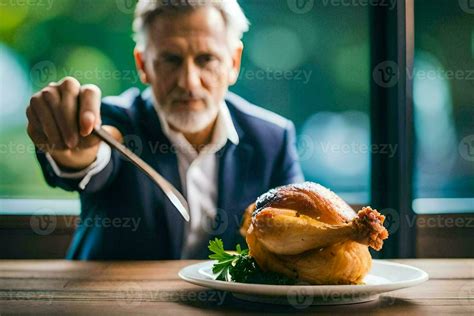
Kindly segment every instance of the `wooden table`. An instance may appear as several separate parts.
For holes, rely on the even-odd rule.
[[[59,260],[0,260],[0,315],[11,314],[90,314],[95,315],[142,314],[169,315],[179,316],[191,314],[202,315],[230,315],[271,313],[282,314],[306,313],[335,315],[340,313],[363,314],[377,313],[399,315],[434,315],[461,314],[474,315],[474,259],[417,259],[415,260],[392,260],[418,267],[428,272],[431,280],[416,287],[395,291],[382,295],[377,301],[352,305],[338,306],[313,306],[304,308],[244,302],[236,299],[229,293],[211,290],[187,283],[179,279],[177,273],[182,267],[198,261],[87,262]]]

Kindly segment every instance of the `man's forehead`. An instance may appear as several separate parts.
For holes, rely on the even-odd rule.
[[[223,48],[224,43],[215,40],[214,38],[205,36],[198,36],[186,37],[176,36],[156,40],[155,52],[160,53],[191,53],[208,52],[212,52],[218,54],[222,53],[224,51]]]
[[[219,11],[212,7],[203,7],[197,9],[176,13],[165,13],[159,16],[157,16],[150,26],[150,36],[152,40],[162,40],[180,37],[192,38],[195,37],[211,37],[216,39],[214,40],[225,40],[226,34],[226,28],[224,19]]]

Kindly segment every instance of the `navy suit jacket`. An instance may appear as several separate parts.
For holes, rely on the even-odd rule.
[[[51,186],[79,192],[81,204],[80,220],[67,253],[68,259],[179,259],[183,244],[184,220],[156,185],[131,163],[112,150],[111,160],[101,172],[93,176],[83,191],[78,186],[80,180],[67,179],[56,176],[43,153],[38,152],[37,156],[47,183]],[[222,238],[226,249],[234,249],[236,243],[245,243],[238,233],[244,209],[261,194],[276,186],[303,181],[303,177],[296,153],[294,126],[290,121],[249,103],[235,94],[227,93],[226,102],[239,137],[239,144],[235,145],[229,141],[218,153],[218,194],[216,222],[208,226],[209,238]],[[176,154],[169,141],[162,131],[158,117],[153,106],[149,88],[142,93],[134,87],[117,97],[107,97],[102,100],[101,112],[103,124],[116,126],[124,136],[125,144],[160,173],[182,193]],[[207,258],[208,249],[199,250],[200,258]]]

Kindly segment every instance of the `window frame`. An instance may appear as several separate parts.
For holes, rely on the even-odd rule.
[[[459,219],[468,224],[474,211],[471,203],[474,199],[446,199],[442,198],[424,199],[414,199],[413,191],[415,150],[413,110],[413,73],[415,45],[415,23],[414,0],[398,1],[394,10],[383,6],[371,6],[370,18],[371,69],[375,69],[381,62],[394,61],[398,67],[398,83],[391,87],[383,87],[371,79],[371,144],[386,144],[399,147],[396,154],[393,158],[375,153],[371,154],[371,202],[394,221],[396,227],[388,240],[386,240],[381,252],[372,254],[376,258],[413,258],[433,253],[433,249],[427,252],[419,245],[435,244],[440,241],[436,239],[441,231],[453,240],[457,240],[469,226],[453,227],[449,231],[445,231],[446,227],[419,227],[417,220],[430,221]],[[467,254],[468,252],[461,250],[457,252]],[[434,229],[436,233],[430,232]]]
[[[373,152],[371,156],[371,203],[381,209],[382,213],[387,213],[391,216],[397,216],[399,227],[385,243],[382,252],[372,254],[380,258],[407,258],[416,256],[416,225],[410,225],[410,221],[402,219],[415,217],[411,204],[412,200],[413,149],[413,123],[412,76],[407,75],[412,71],[414,58],[414,0],[396,1],[396,6],[393,10],[385,6],[370,6],[370,19],[371,69],[375,69],[382,63],[390,61],[395,62],[398,67],[398,82],[393,86],[385,87],[372,80],[370,84],[371,92],[371,144],[385,144],[398,147],[395,156],[391,157]],[[395,210],[392,214],[389,210]]]

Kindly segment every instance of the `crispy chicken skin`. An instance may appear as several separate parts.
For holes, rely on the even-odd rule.
[[[360,284],[370,269],[372,260],[367,247],[378,250],[382,248],[383,242],[388,236],[388,232],[383,226],[384,216],[369,207],[364,207],[357,213],[345,202],[330,190],[316,183],[306,182],[305,183],[288,185],[273,189],[264,194],[246,209],[240,232],[246,238],[250,254],[264,271],[275,271],[311,284]]]

